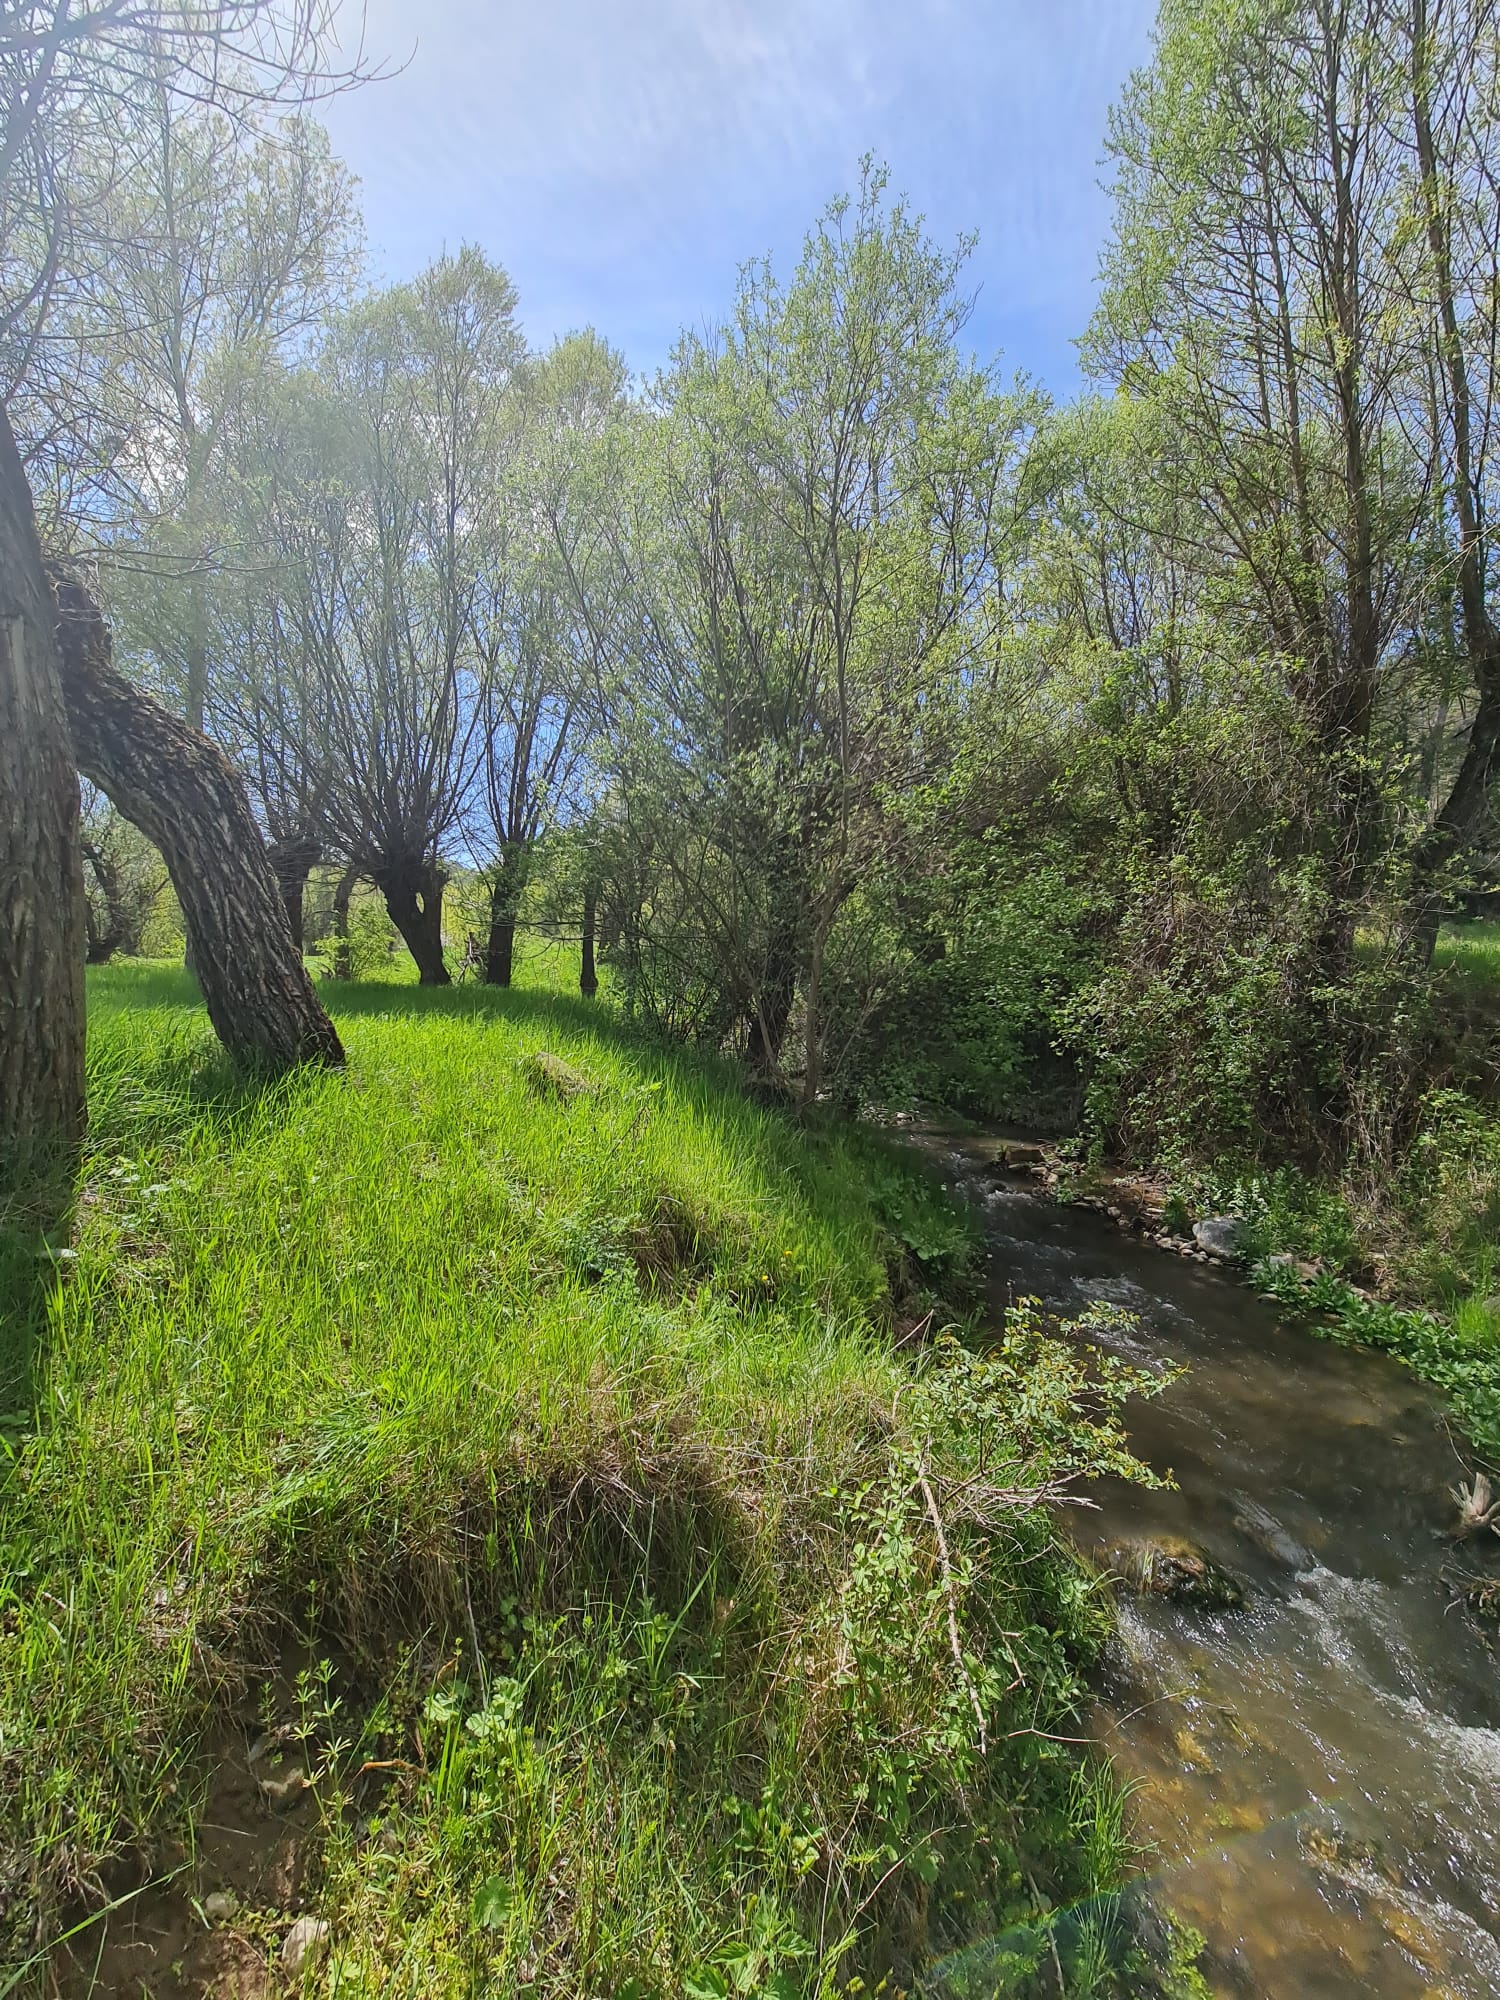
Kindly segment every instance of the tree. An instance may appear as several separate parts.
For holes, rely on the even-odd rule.
[[[765,265],[746,269],[732,322],[709,338],[685,336],[649,411],[620,425],[599,489],[617,494],[610,561],[597,561],[595,632],[622,664],[608,691],[620,870],[610,920],[636,1002],[712,1041],[736,1041],[763,1072],[777,1074],[798,1012],[804,1099],[821,1088],[828,947],[842,911],[887,844],[889,800],[925,766],[924,711],[934,685],[970,672],[991,644],[997,561],[1022,507],[1020,465],[1039,402],[1026,392],[1003,395],[989,371],[964,362],[956,342],[968,309],[956,286],[963,255],[936,250],[901,203],[886,203],[884,175],[868,168],[857,200],[834,204],[810,235],[794,277],[784,286]]]
[[[1413,0],[1395,15],[1395,31],[1409,89],[1409,131],[1397,128],[1407,149],[1426,256],[1406,260],[1407,293],[1422,325],[1427,395],[1414,403],[1431,421],[1419,431],[1432,472],[1433,513],[1452,588],[1442,591],[1443,621],[1465,663],[1468,712],[1451,784],[1438,805],[1420,857],[1429,878],[1418,914],[1418,938],[1429,956],[1435,940],[1443,869],[1470,856],[1494,830],[1493,793],[1500,761],[1500,618],[1492,602],[1494,567],[1490,546],[1496,470],[1492,440],[1500,393],[1496,340],[1500,302],[1500,128],[1496,92],[1500,79],[1500,30],[1487,0]]]
[[[1500,281],[1500,185],[1496,178],[1495,78],[1500,74],[1500,26],[1487,0],[1264,0],[1228,11],[1175,0],[1163,8],[1154,62],[1132,82],[1111,130],[1118,171],[1116,236],[1089,348],[1096,365],[1134,397],[1149,397],[1169,422],[1172,448],[1193,482],[1196,519],[1179,527],[1179,543],[1234,611],[1247,640],[1292,690],[1323,764],[1325,809],[1311,848],[1323,866],[1328,909],[1313,979],[1347,971],[1360,906],[1385,885],[1398,764],[1421,739],[1432,823],[1415,852],[1418,955],[1430,954],[1445,872],[1485,839],[1500,741],[1500,664],[1488,545],[1495,408],[1495,302]]]
[[[324,61],[329,19],[321,0],[193,0],[187,5],[115,0],[60,7],[43,0],[23,0],[0,20],[0,253],[7,305],[0,336],[24,353],[33,343],[59,279],[88,260],[79,247],[107,189],[128,165],[128,146],[105,173],[70,170],[119,124],[118,109],[145,81],[167,76],[174,97],[239,109],[337,84]],[[81,1132],[83,1027],[81,975],[85,944],[76,780],[62,698],[61,669],[30,501],[8,417],[0,425],[0,599],[9,622],[0,685],[5,750],[0,760],[0,875],[5,880],[8,934],[3,961],[4,1056],[0,1060],[0,1124],[12,1179],[24,1188],[38,1155],[69,1153]]]
[[[210,601],[213,672],[207,688],[211,732],[241,772],[261,821],[294,940],[304,942],[304,897],[311,872],[330,842],[329,801],[334,780],[329,689],[314,633],[322,629],[314,613],[329,556],[343,545],[345,490],[336,474],[338,443],[327,435],[326,416],[304,377],[272,367],[265,372],[237,412],[225,441],[226,472],[219,488],[227,556]]]
[[[241,595],[247,552],[235,539],[227,488],[241,478],[244,417],[267,373],[341,301],[356,270],[358,245],[349,175],[330,155],[325,134],[306,118],[286,118],[267,129],[209,107],[184,116],[161,86],[149,106],[153,139],[131,181],[116,192],[106,218],[111,239],[106,269],[56,316],[54,329],[94,360],[87,441],[108,437],[110,450],[94,477],[97,496],[91,529],[118,559],[111,605],[123,644],[147,656],[156,687],[173,695],[191,726],[202,729],[210,703],[218,588]]]
[[[571,335],[530,366],[516,421],[516,440],[494,494],[487,536],[477,552],[471,619],[478,674],[483,831],[491,905],[484,969],[487,984],[510,985],[517,918],[538,841],[567,814],[588,747],[596,709],[593,636],[569,593],[569,574],[560,543],[571,510],[593,505],[588,483],[588,449],[620,407],[626,377],[622,360],[595,334]]]
[[[1308,977],[1340,978],[1352,959],[1355,923],[1382,846],[1382,788],[1373,781],[1370,750],[1383,674],[1401,643],[1421,570],[1427,483],[1400,421],[1417,349],[1409,317],[1389,311],[1383,260],[1401,246],[1406,199],[1399,162],[1385,138],[1393,77],[1380,39],[1366,32],[1368,8],[1344,0],[1262,1],[1228,13],[1174,0],[1163,8],[1154,64],[1132,81],[1110,130],[1117,167],[1115,239],[1089,349],[1097,365],[1158,405],[1192,484],[1191,543],[1267,656],[1280,662],[1324,765],[1326,807],[1316,838],[1328,900]]]
[[[317,552],[305,610],[304,643],[323,680],[332,768],[326,816],[341,853],[379,888],[426,984],[446,984],[441,911],[449,857],[470,793],[481,726],[476,687],[475,615],[513,378],[524,356],[510,280],[471,248],[354,310],[337,324],[316,374],[323,422],[335,450],[338,522]]]

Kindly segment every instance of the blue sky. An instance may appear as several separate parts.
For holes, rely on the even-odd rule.
[[[680,326],[708,323],[726,310],[740,262],[767,251],[788,267],[808,224],[830,197],[854,185],[861,153],[873,151],[943,241],[973,229],[980,237],[968,274],[980,293],[970,333],[976,348],[1066,394],[1078,377],[1072,344],[1089,313],[1109,205],[1099,186],[1106,111],[1128,72],[1145,57],[1155,0],[612,0],[367,0],[366,51],[375,61],[407,62],[401,74],[324,107],[336,148],[361,178],[373,276],[404,277],[442,250],[472,239],[508,268],[520,291],[522,321],[534,341],[590,322],[621,348],[634,371],[650,371],[664,359]]]

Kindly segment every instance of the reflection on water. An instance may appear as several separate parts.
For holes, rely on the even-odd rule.
[[[1435,1394],[1387,1359],[1321,1343],[1221,1276],[1117,1232],[1092,1211],[1064,1208],[986,1173],[994,1142],[925,1136],[985,1200],[994,1303],[1028,1294],[1069,1315],[1102,1298],[1141,1316],[1140,1332],[1119,1342],[1133,1362],[1186,1362],[1190,1372],[1130,1420],[1136,1451],[1176,1475],[1177,1490],[1152,1494],[1107,1481],[1094,1491],[1102,1510],[1069,1517],[1085,1545],[1158,1535],[1188,1538],[1247,1585],[1248,1608],[1218,1615],[1147,1597],[1122,1603],[1119,1644],[1100,1692],[1095,1731],[1137,1786],[1136,1823],[1165,1902],[1207,1937],[1210,1986],[1235,2000],[1452,2000],[1500,1995],[1500,1673],[1489,1646],[1453,1598],[1450,1486],[1463,1468]],[[1500,1541],[1467,1546],[1463,1564],[1496,1568]]]

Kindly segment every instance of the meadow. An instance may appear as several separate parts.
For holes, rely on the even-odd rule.
[[[1025,1315],[989,1357],[933,1335],[924,1288],[966,1240],[937,1191],[858,1131],[811,1134],[747,1099],[729,1071],[639,1039],[610,1009],[560,993],[554,967],[533,963],[513,991],[329,984],[350,1067],[257,1089],[228,1070],[181,970],[126,962],[90,975],[90,1139],[69,1239],[11,1275],[0,1598],[0,1991],[701,1996],[963,1989],[980,1951],[987,1991],[1108,1991],[1132,1956],[1109,1898],[1126,1862],[1117,1794],[1077,1745],[1081,1676],[1108,1618],[1038,1500],[1087,1464],[1129,1463],[1116,1421],[1126,1383],[1090,1383],[1082,1356]]]

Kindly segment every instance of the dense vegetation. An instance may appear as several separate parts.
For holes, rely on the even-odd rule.
[[[1484,0],[1163,0],[1151,62],[1127,84],[1110,129],[1117,215],[1083,349],[1090,388],[1068,406],[970,349],[965,243],[939,246],[874,161],[814,222],[793,269],[748,263],[722,315],[643,382],[596,328],[535,348],[506,270],[471,244],[397,285],[364,283],[355,188],[311,113],[347,85],[321,0],[21,2],[0,17],[0,609],[0,1264],[11,1300],[0,1622],[0,1904],[16,1980],[129,1853],[173,1867],[249,1707],[304,1761],[307,1868],[333,1925],[340,1992],[820,1993],[876,1983],[988,1937],[1013,1963],[949,1959],[947,1977],[1108,1987],[1136,1942],[1096,1896],[1122,1864],[1110,1790],[1061,1746],[1096,1619],[1036,1500],[1079,1467],[1120,1462],[1119,1396],[1023,1314],[994,1358],[893,1340],[958,1227],[836,1116],[933,1104],[1048,1129],[1081,1175],[1138,1169],[1180,1218],[1236,1216],[1260,1288],[1446,1383],[1470,1437],[1500,1457],[1500,1118],[1494,942],[1500,623],[1491,535],[1500,411],[1500,23]],[[517,980],[541,937],[566,955],[576,1000]],[[226,1054],[205,1036],[186,976],[137,961],[188,954]],[[96,966],[83,1139],[83,959]]]

